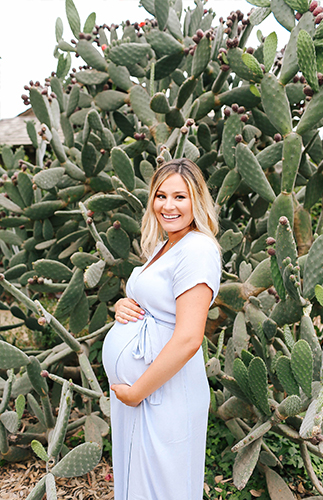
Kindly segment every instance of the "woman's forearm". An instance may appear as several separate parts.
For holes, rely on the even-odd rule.
[[[154,392],[169,380],[192,358],[199,348],[196,341],[191,342],[176,338],[176,336],[170,339],[154,361],[140,378],[132,385],[131,392],[133,393],[134,399],[140,402]]]

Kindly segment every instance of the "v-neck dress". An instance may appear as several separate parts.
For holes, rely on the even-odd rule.
[[[111,390],[111,400],[112,455],[114,476],[114,500],[202,500],[203,494],[205,448],[209,401],[209,389],[201,347],[178,373],[136,407],[129,407],[118,400]],[[144,319],[124,324],[116,323],[106,336],[103,347],[103,362],[110,384],[125,383],[131,385],[143,374],[172,336],[175,327],[176,297],[200,283],[206,283],[213,292],[212,303],[219,289],[221,271],[220,256],[215,242],[203,233],[192,230],[169,250],[149,266],[148,265],[161,248],[162,244],[158,244],[153,254],[144,266],[136,267],[128,280],[126,290],[128,297],[134,299],[145,311]]]

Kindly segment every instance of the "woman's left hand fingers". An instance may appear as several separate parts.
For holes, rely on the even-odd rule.
[[[117,318],[118,317],[124,320],[130,321],[134,321],[141,320],[145,317],[143,315],[132,310],[128,308],[124,308],[122,309],[120,308],[116,317]]]

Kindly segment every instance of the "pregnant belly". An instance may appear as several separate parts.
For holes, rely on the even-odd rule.
[[[130,322],[126,324],[116,323],[108,333],[104,341],[102,357],[103,364],[109,380],[110,385],[113,384],[125,383],[131,385],[145,372],[149,365],[147,365],[144,358],[140,359],[135,359],[133,353],[138,343],[138,337],[141,326],[141,321],[135,322]]]

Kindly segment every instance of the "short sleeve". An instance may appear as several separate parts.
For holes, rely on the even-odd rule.
[[[221,274],[221,261],[219,251],[215,243],[207,235],[198,235],[189,245],[185,245],[178,256],[178,261],[175,266],[173,280],[173,289],[175,298],[198,284],[205,283],[213,291],[211,304],[212,304],[219,290]]]

